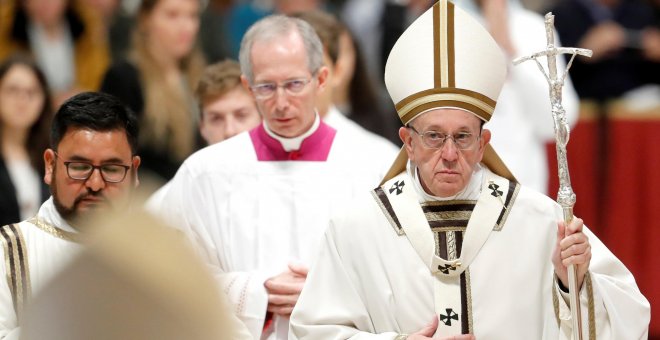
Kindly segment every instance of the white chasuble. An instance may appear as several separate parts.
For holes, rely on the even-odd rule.
[[[508,215],[508,210],[517,196],[519,185],[506,179],[485,171],[481,188],[487,186],[488,190],[482,190],[478,197],[478,201],[435,201],[420,205],[412,185],[405,189],[405,182],[412,184],[413,179],[406,174],[402,174],[388,181],[373,192],[384,214],[390,214],[390,219],[399,221],[392,225],[405,235],[433,277],[435,311],[440,321],[437,334],[443,335],[472,334],[472,322],[470,301],[469,266],[493,229],[500,229]],[[506,193],[499,188],[507,188]]]
[[[408,174],[400,175],[352,203],[347,212],[334,216],[291,319],[291,337],[303,339],[399,339],[425,328],[435,317],[440,322],[435,337],[441,338],[457,334],[474,334],[477,339],[571,339],[571,319],[570,310],[556,283],[551,257],[556,242],[557,222],[562,219],[561,207],[548,198],[485,170],[479,184],[480,191],[474,200],[426,202]],[[611,252],[585,227],[592,249],[590,268],[580,292],[584,339],[646,339],[650,317],[648,301],[641,295],[631,274]]]

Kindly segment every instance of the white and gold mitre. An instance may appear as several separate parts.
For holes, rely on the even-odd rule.
[[[407,28],[392,48],[385,67],[385,83],[401,120],[404,126],[424,112],[443,107],[459,108],[470,112],[487,123],[492,116],[498,97],[506,78],[507,64],[504,54],[486,29],[476,20],[448,0],[441,0],[424,13]],[[494,172],[511,180],[515,179],[491,146],[487,145],[482,162]],[[393,177],[405,169],[407,158],[404,148],[383,181]]]

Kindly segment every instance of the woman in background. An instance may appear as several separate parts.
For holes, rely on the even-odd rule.
[[[44,75],[32,61],[24,57],[12,56],[0,65],[0,226],[25,220],[35,215],[42,202],[48,198],[49,192],[42,179],[44,174],[43,153],[47,146],[52,113],[47,83]]]
[[[383,109],[383,99],[379,97],[379,92],[369,75],[362,52],[349,29],[342,24],[342,30],[339,40],[339,52],[335,68],[336,85],[333,92],[333,103],[341,112],[364,128],[386,138],[399,146],[401,141],[398,135],[399,120],[397,116]],[[386,101],[392,110],[391,101],[387,97]]]
[[[204,67],[204,60],[200,50],[196,43],[200,18],[200,0],[143,0],[138,11],[137,24],[134,31],[132,48],[127,59],[114,64],[108,71],[103,82],[101,90],[117,96],[135,111],[141,119],[141,137],[139,153],[142,159],[141,173],[146,169],[148,175],[156,175],[162,180],[168,180],[173,177],[180,164],[195,149],[196,107],[191,90],[195,85]]]
[[[15,53],[25,53],[31,55],[45,75],[56,107],[71,96],[81,91],[96,91],[109,64],[109,54],[106,36],[98,14],[78,0],[8,0],[0,2],[0,61]]]

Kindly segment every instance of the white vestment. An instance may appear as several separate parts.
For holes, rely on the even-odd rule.
[[[382,152],[365,151],[361,144],[365,140],[338,127],[326,161],[260,161],[248,131],[227,140],[200,150],[186,160],[166,191],[157,210],[160,215],[189,236],[218,279],[241,320],[246,324],[256,339],[262,336],[268,298],[264,285],[265,280],[286,271],[288,264],[294,262],[310,265],[332,214],[343,208],[358,194],[376,187],[385,174],[395,155],[396,148],[392,148],[392,159],[381,160]],[[276,317],[264,337],[286,339],[288,335],[288,319]]]
[[[20,331],[18,319],[30,297],[38,293],[80,250],[81,246],[76,241],[78,233],[57,213],[52,197],[43,203],[36,217],[10,226],[3,227],[1,238],[5,249],[2,255],[4,259],[0,265],[0,277],[6,278],[0,281],[0,339],[18,339]],[[20,275],[24,271],[28,276]],[[24,249],[20,245],[26,245]]]
[[[349,135],[354,142],[353,144],[356,152],[374,155],[382,155],[382,159],[373,159],[375,168],[387,168],[393,161],[396,157],[399,149],[388,140],[380,136],[365,129],[341,113],[335,106],[331,107],[323,118],[324,122],[344,134]],[[166,192],[171,184],[168,182],[151,195],[147,203],[148,210],[157,210],[162,201],[165,196]]]
[[[426,201],[420,185],[407,173],[403,173],[351,204],[350,210],[333,218],[299,300],[291,317],[292,338],[311,339],[393,339],[399,335],[418,332],[435,318],[439,318],[438,337],[471,332],[478,339],[571,339],[571,316],[566,294],[561,292],[556,282],[551,257],[556,242],[557,222],[562,219],[562,210],[553,200],[483,169],[482,175],[472,177],[479,184],[476,197],[463,197],[450,201]],[[589,270],[580,292],[584,339],[646,339],[650,318],[648,301],[641,295],[631,274],[617,258],[585,227],[593,254]]]

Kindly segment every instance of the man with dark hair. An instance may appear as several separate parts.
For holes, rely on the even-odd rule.
[[[140,164],[140,157],[136,155],[138,132],[137,120],[133,112],[114,97],[106,94],[87,92],[74,96],[62,105],[55,116],[51,131],[51,147],[44,152],[45,170],[44,181],[50,186],[52,196],[41,207],[36,216],[20,223],[0,227],[0,236],[4,250],[4,266],[0,264],[0,275],[8,279],[0,281],[0,339],[18,339],[19,327],[24,309],[33,292],[39,291],[80,248],[78,243],[87,226],[84,220],[90,213],[100,211],[108,212],[123,211],[128,207],[132,189],[138,185],[137,170]]]

